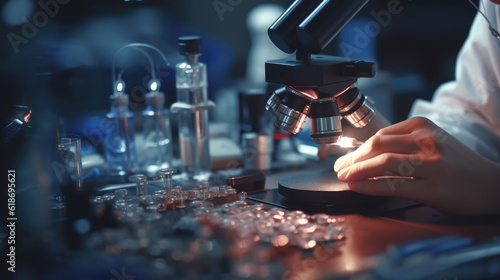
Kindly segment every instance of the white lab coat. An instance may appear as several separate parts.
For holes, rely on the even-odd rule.
[[[456,80],[442,85],[438,88],[431,102],[420,100],[415,102],[410,113],[410,117],[419,116],[427,117],[449,133],[480,154],[500,164],[500,40],[491,35],[487,21],[481,15],[477,14],[473,22],[469,35],[462,48],[457,59],[456,72]],[[480,8],[486,15],[495,29],[500,30],[500,5],[496,5],[488,0],[482,0]]]

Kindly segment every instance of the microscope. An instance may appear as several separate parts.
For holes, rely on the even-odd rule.
[[[356,88],[357,78],[374,77],[376,70],[375,63],[348,58],[323,55],[319,54],[369,0],[297,0],[268,28],[268,34],[275,46],[287,53],[296,53],[295,59],[281,59],[267,61],[265,65],[266,82],[285,85],[286,87],[276,90],[266,103],[266,109],[275,115],[275,125],[293,134],[300,133],[308,117],[310,121],[311,137],[317,144],[338,144],[344,136],[340,119],[344,119],[352,126],[349,132],[358,130],[369,136],[373,135],[381,128],[390,124],[376,110],[372,101]],[[350,191],[347,184],[339,181],[333,171],[316,171],[283,178],[279,181],[279,192],[286,197],[303,201],[326,203],[335,203],[340,200],[359,200],[362,195]]]

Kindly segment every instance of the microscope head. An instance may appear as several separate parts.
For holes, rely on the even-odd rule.
[[[369,0],[296,0],[271,26],[268,30],[268,34],[270,38],[277,47],[283,51],[290,54],[297,50],[306,49],[309,53],[317,54],[321,52],[333,39],[340,31],[359,11]]]
[[[309,116],[311,124],[311,137],[316,143],[323,144],[335,143],[342,137],[341,118],[345,118],[356,127],[363,127],[372,119],[374,112],[373,107],[368,100],[354,85],[359,77],[374,77],[377,68],[374,63],[349,58],[320,55],[310,55],[320,53],[369,0],[296,0],[271,26],[268,31],[269,36],[275,45],[284,52],[291,53],[296,52],[296,59],[281,59],[267,61],[265,66],[266,82],[285,85],[287,86],[276,91],[267,102],[266,108],[276,116],[275,125],[294,134],[299,133],[304,126],[305,121]]]

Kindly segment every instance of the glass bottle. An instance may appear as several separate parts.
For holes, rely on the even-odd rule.
[[[107,123],[104,125],[106,133],[105,144],[106,142],[106,158],[108,166],[108,171],[113,175],[123,175],[133,173],[136,169],[136,158],[134,134],[133,121],[133,113],[128,110],[128,96],[121,92],[117,92],[110,97],[111,101],[111,110],[106,116]]]
[[[147,173],[152,175],[161,169],[171,167],[172,161],[172,137],[169,119],[169,111],[164,108],[165,98],[162,92],[153,91],[146,94],[146,100],[147,108],[142,112],[143,122],[144,144],[144,169]]]
[[[207,99],[207,80],[206,65],[198,60],[201,53],[201,39],[197,36],[187,36],[178,38],[180,54],[185,56],[185,61],[176,65],[176,79],[177,101],[172,107],[178,111],[180,152],[182,161],[182,173],[185,178],[201,181],[207,180],[210,176],[211,172],[210,163],[209,144],[208,109],[213,108],[213,103]]]

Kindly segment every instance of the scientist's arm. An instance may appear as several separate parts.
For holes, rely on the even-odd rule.
[[[432,102],[420,101],[415,103],[410,116],[416,117],[381,130],[356,152],[340,158],[334,165],[340,179],[348,182],[352,189],[365,194],[397,196],[422,201],[442,211],[464,214],[475,214],[500,213],[500,149],[500,41],[491,35],[486,21],[478,15],[475,19],[469,35],[458,57],[456,71],[456,81],[445,84],[438,89]],[[499,29],[500,6],[487,1],[481,1],[481,5],[495,28]],[[368,180],[372,177],[395,176],[413,177],[413,179],[396,179]]]
[[[500,214],[500,165],[485,158],[469,148],[426,118],[416,117],[383,129],[370,139],[356,151],[338,159],[334,167],[340,180],[349,182],[349,186],[352,190],[369,195],[394,196],[417,200],[427,204],[436,209],[446,212],[468,215],[491,214]]]
[[[415,103],[410,113],[411,117],[420,116],[428,118],[466,145],[483,156],[500,164],[500,40],[493,36],[490,32],[487,21],[478,14],[472,25],[470,33],[459,54],[456,66],[456,80],[445,84],[438,88],[431,102],[419,100]],[[481,0],[481,8],[490,20],[493,27],[498,30],[500,26],[500,5],[496,5],[488,0]]]

